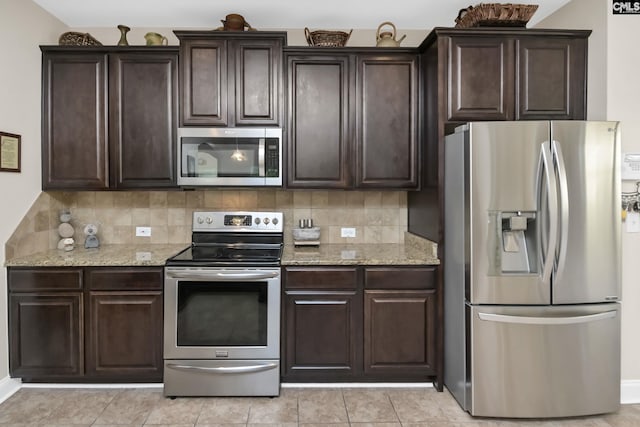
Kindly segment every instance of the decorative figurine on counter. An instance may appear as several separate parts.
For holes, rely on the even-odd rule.
[[[73,238],[75,231],[73,227],[70,222],[72,217],[70,211],[66,210],[61,210],[59,217],[61,223],[58,228],[58,233],[61,238],[58,243],[57,248],[61,250],[70,251],[75,248],[75,242]]]
[[[97,248],[101,245],[97,236],[98,229],[97,225],[91,224],[87,224],[84,228],[84,233],[86,237],[84,247],[87,248]]]

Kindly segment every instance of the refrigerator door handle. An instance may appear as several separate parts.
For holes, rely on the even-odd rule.
[[[561,147],[557,141],[553,140],[551,144],[554,161],[558,175],[558,185],[560,193],[560,239],[556,253],[556,276],[561,276],[564,270],[567,251],[568,242],[569,200],[567,178],[567,174]]]
[[[515,324],[546,325],[562,325],[586,323],[607,319],[614,318],[618,315],[616,310],[606,312],[582,316],[556,317],[540,317],[518,316],[507,315],[488,313],[478,313],[479,319],[486,321]]]
[[[542,283],[549,284],[554,265],[558,234],[558,223],[557,190],[556,177],[553,171],[552,156],[548,141],[541,143],[541,158],[540,173],[543,175],[546,186],[546,203],[549,213],[549,222],[546,252],[543,257]]]

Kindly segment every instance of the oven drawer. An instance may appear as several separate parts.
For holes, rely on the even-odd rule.
[[[164,369],[164,395],[172,397],[177,396],[279,396],[280,366],[279,360],[165,360]]]

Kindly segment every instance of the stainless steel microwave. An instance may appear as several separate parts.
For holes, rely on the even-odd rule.
[[[179,128],[178,133],[178,185],[190,187],[195,186],[282,186],[282,128],[194,128]]]

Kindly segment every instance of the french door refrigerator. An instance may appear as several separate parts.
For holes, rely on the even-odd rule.
[[[620,238],[620,141],[618,122],[568,121],[521,121],[517,122],[475,122],[460,126],[445,139],[444,199],[445,384],[463,408],[475,416],[524,418],[577,416],[617,411],[620,400],[620,302],[621,297]]]

